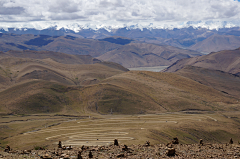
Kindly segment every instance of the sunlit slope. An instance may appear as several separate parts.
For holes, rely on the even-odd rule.
[[[240,77],[236,75],[229,73],[221,71],[208,69],[199,67],[191,66],[185,66],[184,68],[177,71],[176,74],[181,75],[185,77],[189,78],[196,81],[200,83],[211,87],[217,90],[221,91],[226,94],[233,96],[240,97]]]
[[[77,114],[99,113],[102,114],[131,114],[154,113],[160,113],[170,111],[199,110],[225,110],[227,105],[233,105],[237,103],[237,99],[220,91],[214,89],[187,78],[171,73],[161,73],[137,71],[130,71],[125,73],[120,74],[107,78],[96,84],[84,86],[67,86],[59,83],[40,80],[35,80],[25,83],[19,84],[0,93],[1,103],[1,112],[26,113],[54,113]],[[219,102],[223,103],[220,106]]]
[[[97,83],[102,80],[108,77],[127,71],[128,70],[119,65],[110,63],[83,64],[65,64],[54,61],[49,58],[40,60],[36,59],[20,58],[6,57],[8,58],[0,58],[0,85],[1,89],[5,89],[18,83],[36,79],[40,79],[48,81],[56,82],[67,85],[86,85],[94,83]]]
[[[16,85],[1,92],[0,93],[1,100],[0,103],[0,107],[1,113],[27,114],[38,113],[48,113],[61,112],[64,108],[64,107],[68,105],[69,101],[67,97],[64,94],[64,90],[68,88],[55,83],[39,80],[35,81],[28,82],[17,85]]]
[[[196,57],[185,59],[180,60],[175,63],[163,71],[168,72],[176,72],[176,71],[181,69],[188,65],[214,70],[218,70],[226,72],[233,74],[239,75],[240,73],[240,48],[233,50],[225,50],[217,52],[209,53],[211,54]]]
[[[33,59],[29,58],[20,58],[8,56],[2,56],[0,59],[0,113],[15,113],[19,114],[38,113],[67,113],[71,114],[75,113],[79,113],[78,110],[71,110],[69,106],[79,105],[79,89],[87,85],[96,84],[105,79],[114,75],[128,71],[127,69],[118,64],[107,62],[101,62],[93,64],[78,64],[78,62],[73,62],[78,60],[78,58],[69,58],[67,62],[63,60],[58,62],[50,58],[37,58]],[[72,62],[74,64],[65,64]],[[84,55],[82,59],[86,59]],[[74,90],[78,90],[76,94]],[[70,104],[66,104],[68,100]],[[60,57],[63,54],[59,54]],[[58,56],[57,59],[61,59]]]
[[[161,73],[142,71],[130,71],[118,64],[114,63],[101,62],[93,64],[70,64],[49,58],[36,58],[32,59],[28,58],[6,57],[4,56],[0,58],[0,99],[0,113],[18,113],[16,114],[40,113],[86,114],[96,113],[103,114],[134,114],[157,113],[172,111],[197,110],[233,110],[233,107],[226,107],[226,105],[236,106],[238,100],[236,96],[232,96],[221,91],[205,85],[191,79],[172,73]],[[68,62],[76,60],[70,57]],[[54,59],[60,59],[59,57]]]
[[[137,71],[131,71],[129,72],[113,76],[102,81],[101,83],[84,88],[82,94],[85,98],[85,103],[91,111],[97,112],[103,114],[110,114],[108,113],[120,114],[159,113],[169,111],[198,110],[221,110],[226,109],[222,106],[218,105],[218,102],[232,104],[237,102],[237,99],[212,88],[199,83],[187,78],[171,73],[160,73]]]

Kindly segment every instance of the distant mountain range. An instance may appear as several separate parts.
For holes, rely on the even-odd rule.
[[[228,35],[223,35],[215,34],[211,36],[202,41],[199,42],[189,47],[189,49],[201,52],[207,53],[211,52],[215,52],[223,50],[229,50],[234,49],[240,47],[240,36]]]
[[[10,50],[22,51],[22,50],[45,51],[49,51],[65,53],[69,54],[82,55],[89,55],[98,59],[105,61],[115,62],[125,67],[129,68],[133,67],[160,66],[167,66],[172,64],[180,59],[203,55],[198,52],[165,45],[153,44],[146,43],[139,41],[133,39],[115,36],[116,37],[109,37],[101,39],[92,39],[78,38],[70,35],[62,36],[37,35],[27,34],[20,35],[18,34],[0,34],[0,51],[6,52]]]
[[[240,48],[233,50],[227,50],[216,52],[211,53],[207,55],[189,58],[180,60],[175,63],[163,71],[168,72],[175,72],[182,69],[186,66],[192,66],[204,68],[212,70],[218,70],[229,73],[234,74],[238,76],[240,75]]]
[[[97,58],[104,61],[109,61],[118,63],[128,68],[137,67],[141,67],[162,66],[168,66],[181,59],[188,58],[196,56],[201,56],[202,54],[198,52],[189,50],[181,49],[176,47],[170,46],[161,46],[153,44],[143,43],[131,43],[121,47],[121,48],[110,51],[98,57]]]
[[[29,34],[38,35],[61,36],[68,36],[89,39],[102,39],[114,36],[124,37],[146,43],[158,44],[163,45],[168,45],[186,49],[190,49],[195,51],[199,51],[203,53],[209,53],[214,51],[218,51],[230,49],[235,49],[240,47],[239,41],[240,31],[240,27],[227,27],[227,25],[223,25],[220,27],[211,27],[214,29],[208,29],[206,26],[204,27],[197,26],[193,27],[190,25],[185,25],[188,27],[176,28],[161,28],[147,27],[145,28],[137,25],[135,26],[113,29],[114,28],[98,27],[97,28],[91,27],[79,28],[77,29],[73,27],[62,28],[54,27],[42,29],[39,30],[35,28],[10,28],[0,29],[0,32],[8,34],[10,33],[17,34]]]

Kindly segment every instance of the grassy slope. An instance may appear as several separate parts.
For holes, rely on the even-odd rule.
[[[203,84],[211,87],[217,90],[221,91],[225,93],[239,98],[240,96],[240,77],[232,74],[221,71],[213,70],[211,70],[203,68],[191,66],[185,66],[184,68],[176,72],[178,74],[196,81]]]
[[[153,113],[171,111],[194,110],[223,110],[225,105],[219,105],[218,102],[233,104],[237,103],[237,99],[227,95],[210,87],[204,85],[187,78],[171,73],[159,73],[139,71],[131,71],[126,73],[121,74],[110,77],[98,84],[83,88],[84,99],[90,110],[104,114],[108,114],[112,112],[115,114],[126,114]]]
[[[98,83],[108,77],[127,71],[128,70],[119,65],[115,64],[108,63],[84,64],[67,64],[59,63],[50,59],[34,59],[20,58],[4,57],[0,59],[0,87],[1,91],[0,112],[11,113],[9,112],[22,113],[40,113],[57,112],[68,111],[68,105],[65,100],[72,101],[73,106],[77,98],[74,97],[79,93],[72,90],[69,94],[69,97],[65,96],[65,92],[69,91],[56,91],[55,86],[60,85],[56,87],[72,88],[86,85],[90,85]],[[74,113],[74,110],[69,112]]]
[[[240,48],[233,50],[225,50],[217,52],[210,53],[210,54],[197,57],[189,58],[180,60],[175,63],[163,71],[168,72],[176,72],[176,71],[181,69],[188,65],[214,70],[218,70],[234,74],[238,74],[240,71]]]
[[[88,65],[72,65],[60,64],[49,59],[37,61],[33,60],[19,62],[13,59],[6,62],[1,72],[1,76],[9,80],[4,81],[10,83],[8,88],[4,88],[0,93],[0,114],[5,113],[30,114],[44,114],[48,118],[52,115],[60,114],[83,115],[90,115],[95,117],[94,121],[98,123],[103,121],[95,119],[107,117],[108,115],[102,116],[98,114],[110,114],[111,112],[115,115],[124,114],[139,114],[173,112],[185,110],[230,110],[228,115],[226,112],[218,112],[215,114],[206,114],[196,115],[191,118],[184,118],[184,115],[162,114],[156,120],[162,118],[160,123],[145,124],[145,120],[142,116],[138,123],[126,124],[116,121],[116,128],[122,128],[137,140],[123,141],[127,144],[141,144],[148,140],[152,143],[167,143],[174,137],[178,136],[181,143],[197,143],[201,137],[205,142],[218,143],[225,143],[231,137],[236,141],[238,140],[239,114],[233,114],[232,110],[239,110],[238,97],[227,94],[215,89],[211,85],[207,86],[191,79],[175,73],[162,73],[142,71],[131,71],[125,72],[123,68],[117,69],[118,65],[111,65],[111,63]],[[42,120],[45,122],[33,121],[38,117],[33,117],[34,119],[27,122],[15,123],[0,123],[2,135],[0,137],[1,145],[11,144],[21,149],[23,144],[27,148],[31,148],[35,145],[51,145],[56,146],[56,142],[60,139],[65,140],[57,137],[56,139],[49,141],[44,140],[47,137],[67,133],[78,133],[82,130],[69,130],[47,133],[39,135],[27,136],[22,135],[21,133],[38,129],[39,128],[43,129],[47,125],[51,125],[59,122],[59,119],[55,121]],[[37,70],[40,71],[47,70],[53,74],[65,76],[71,81],[75,81],[71,84],[67,84],[52,76],[48,79],[44,78],[34,79],[24,79],[22,76]],[[220,76],[229,79],[233,79],[220,72]],[[68,127],[70,122],[59,125]],[[93,125],[92,130],[95,131],[96,125]],[[215,76],[211,76],[210,81],[214,79]],[[6,120],[9,118],[1,118],[1,120]],[[232,85],[224,85],[228,88]],[[164,122],[167,120],[176,122]],[[112,126],[111,130],[116,130]],[[147,128],[142,130],[140,127]],[[72,122],[71,124],[76,124],[76,122]],[[13,136],[6,139],[7,136]],[[146,116],[146,119],[151,116]]]
[[[159,73],[139,71],[131,71],[124,73],[107,78],[99,83],[86,86],[67,86],[62,84],[58,84],[41,80],[35,80],[19,84],[0,93],[1,101],[1,109],[4,113],[8,107],[8,112],[25,113],[57,113],[80,114],[94,112],[102,114],[128,114],[155,113],[170,111],[197,110],[224,110],[226,103],[234,105],[237,101],[237,99],[226,94],[187,78],[171,73]],[[218,102],[222,102],[223,104],[218,104]]]
[[[161,73],[142,71],[128,71],[120,65],[112,63],[79,64],[65,64],[57,62],[49,58],[45,59],[30,59],[24,58],[2,57],[0,60],[0,84],[1,88],[0,97],[0,112],[29,113],[68,113],[72,114],[91,113],[93,112],[103,114],[131,114],[152,113],[172,111],[195,110],[226,110],[226,104],[236,107],[238,96],[233,97],[225,93],[185,77],[171,73]],[[62,91],[57,91],[56,86],[60,88],[69,88]],[[67,63],[76,60],[69,58]],[[226,89],[231,88],[229,85]],[[232,110],[230,106],[228,110]]]

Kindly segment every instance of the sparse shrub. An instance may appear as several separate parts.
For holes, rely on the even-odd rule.
[[[45,150],[46,148],[46,146],[34,146],[34,150]]]

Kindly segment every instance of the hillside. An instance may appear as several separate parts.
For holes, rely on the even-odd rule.
[[[219,90],[211,86],[206,83],[202,84],[191,79],[172,73],[161,73],[142,71],[129,71],[117,63],[103,62],[94,63],[92,58],[89,64],[76,64],[79,58],[85,59],[87,56],[80,56],[47,52],[26,51],[20,52],[11,51],[6,53],[0,53],[4,56],[0,58],[1,67],[0,74],[0,86],[1,90],[0,95],[0,109],[2,113],[51,113],[84,114],[87,112],[94,112],[100,114],[107,114],[111,113],[118,114],[130,114],[155,113],[190,110],[225,110],[231,109],[225,106],[231,104],[235,104],[239,96],[235,94],[231,95],[225,93],[228,91]],[[66,56],[64,61],[59,60],[63,55]],[[231,89],[233,85],[225,87],[225,89]],[[25,56],[33,57],[31,58],[21,58]],[[222,102],[226,104],[219,105],[218,102]],[[20,57],[11,57],[16,54]],[[47,53],[52,55],[47,58]]]
[[[240,97],[239,90],[239,77],[223,72],[194,67],[185,67],[175,73],[140,71],[130,71],[117,63],[107,62],[101,62],[89,56],[71,55],[53,52],[33,51],[10,51],[5,53],[0,52],[0,136],[0,149],[4,148],[8,144],[15,150],[36,148],[41,147],[56,148],[59,140],[63,141],[64,145],[82,146],[103,145],[109,145],[116,137],[123,144],[130,144],[139,145],[150,139],[151,144],[168,143],[174,137],[179,137],[179,141],[184,144],[189,143],[198,143],[200,138],[207,143],[225,143],[231,137],[236,142],[239,138],[239,101]]]
[[[129,68],[136,67],[142,67],[161,66],[167,66],[172,64],[178,60],[180,59],[203,55],[199,53],[194,51],[186,50],[170,46],[164,46],[152,44],[142,43],[131,43],[129,44],[124,46],[118,49],[113,50],[106,53],[98,57],[97,58],[104,61],[110,61],[121,64],[125,67]]]
[[[236,98],[229,96],[222,92],[216,90],[212,88],[199,83],[192,80],[175,74],[169,73],[159,73],[139,71],[132,71],[114,76],[113,76],[103,81],[99,84],[103,88],[108,88],[103,91],[99,90],[97,92],[101,92],[102,97],[98,102],[98,107],[97,111],[101,113],[107,113],[112,109],[113,112],[120,113],[124,112],[128,114],[131,113],[151,113],[171,111],[196,110],[206,110],[225,109],[217,104],[217,102],[222,101],[225,103],[236,103]],[[94,90],[97,86],[93,85],[90,89]],[[93,106],[93,111],[95,108]]]
[[[6,112],[19,113],[51,113],[80,114],[84,114],[87,112],[94,112],[102,114],[108,114],[112,112],[114,114],[127,114],[158,113],[172,111],[197,110],[202,111],[221,110],[232,109],[225,106],[228,104],[236,104],[237,98],[199,83],[187,78],[171,73],[161,73],[134,71],[131,71],[126,73],[117,74],[101,81],[96,78],[89,78],[83,81],[80,86],[74,86],[74,79],[70,80],[59,81],[46,79],[31,78],[28,82],[20,83],[2,91],[0,94],[1,99],[3,99],[0,104],[2,113]],[[222,102],[226,104],[219,105],[218,102]],[[72,86],[68,85],[66,84],[72,84]]]
[[[68,35],[66,36],[57,36],[39,35],[35,35],[27,34],[23,35],[11,34],[1,34],[0,39],[0,51],[4,51],[5,52],[11,50],[18,50],[16,51],[24,50],[49,51],[60,52],[69,54],[86,55],[90,55],[94,57],[98,56],[106,52],[120,47],[122,45],[114,43],[102,40],[102,41],[91,39],[78,38],[73,36]]]
[[[33,35],[29,34],[22,35],[10,34],[1,34],[0,39],[0,51],[7,52],[10,50],[20,51],[24,50],[39,51],[45,51],[60,52],[69,54],[80,55],[89,55],[96,58],[106,61],[115,62],[120,64],[126,67],[134,67],[157,66],[168,66],[172,64],[176,61],[180,59],[187,58],[195,56],[202,55],[201,53],[194,51],[186,50],[171,46],[164,46],[153,44],[144,43],[140,43],[136,40],[118,36],[108,37],[101,39],[90,39],[78,38],[70,35],[64,36]],[[14,56],[22,57],[22,56],[14,54]]]
[[[221,71],[215,70],[211,70],[199,67],[191,66],[185,66],[184,68],[177,71],[176,70],[176,74],[186,77],[205,85],[211,87],[224,93],[229,95],[234,96],[239,98],[240,96],[240,77],[236,75],[230,74],[232,73],[228,73]]]
[[[178,61],[163,71],[168,72],[176,72],[176,71],[181,69],[185,66],[188,65],[200,67],[215,70],[219,70],[230,73],[239,75],[240,73],[240,48],[239,48],[235,50],[227,50],[211,53],[210,54],[198,57],[195,57],[187,59],[183,59]]]
[[[225,50],[230,50],[235,49],[240,47],[240,38],[239,36],[229,35],[222,35],[214,34],[206,39],[195,44],[190,47],[189,49],[194,50],[200,52],[207,53],[220,51]]]
[[[57,62],[65,64],[92,64],[101,62],[101,61],[96,59],[89,55],[73,55],[64,53],[49,51],[42,51],[26,50],[22,51],[10,50],[7,52],[0,52],[0,58],[7,57],[23,58],[36,59],[45,59],[49,58]]]
[[[88,55],[87,56],[73,55],[53,52],[39,51],[41,52],[33,51],[11,51],[0,54],[0,93],[2,97],[1,106],[1,112],[10,112],[16,109],[15,113],[20,110],[26,113],[37,112],[36,110],[41,111],[46,111],[37,107],[32,111],[28,109],[21,109],[21,105],[27,106],[26,102],[29,100],[30,105],[37,102],[37,105],[44,105],[48,106],[61,105],[63,104],[58,89],[68,90],[69,86],[79,87],[80,86],[95,84],[108,77],[127,71],[127,69],[117,64],[111,63],[101,62]],[[57,110],[50,110],[53,108],[48,108],[50,112],[54,112]],[[4,107],[9,105],[9,107]],[[30,58],[23,58],[28,57]]]
[[[199,139],[203,139],[205,143],[225,143],[232,137],[235,143],[239,138],[239,96],[234,95],[215,89],[211,86],[207,86],[198,82],[174,73],[162,73],[143,71],[127,71],[129,72],[120,73],[104,79],[94,84],[76,86],[36,79],[24,83],[20,83],[0,92],[0,111],[1,122],[0,137],[1,145],[9,144],[13,147],[19,149],[31,149],[37,146],[56,148],[59,140],[63,141],[64,145],[82,146],[101,145],[108,145],[116,138],[123,144],[132,144],[139,145],[150,139],[151,144],[168,143],[172,138],[177,136],[181,144],[190,143],[198,143]],[[230,85],[225,85],[225,89],[231,89]]]

